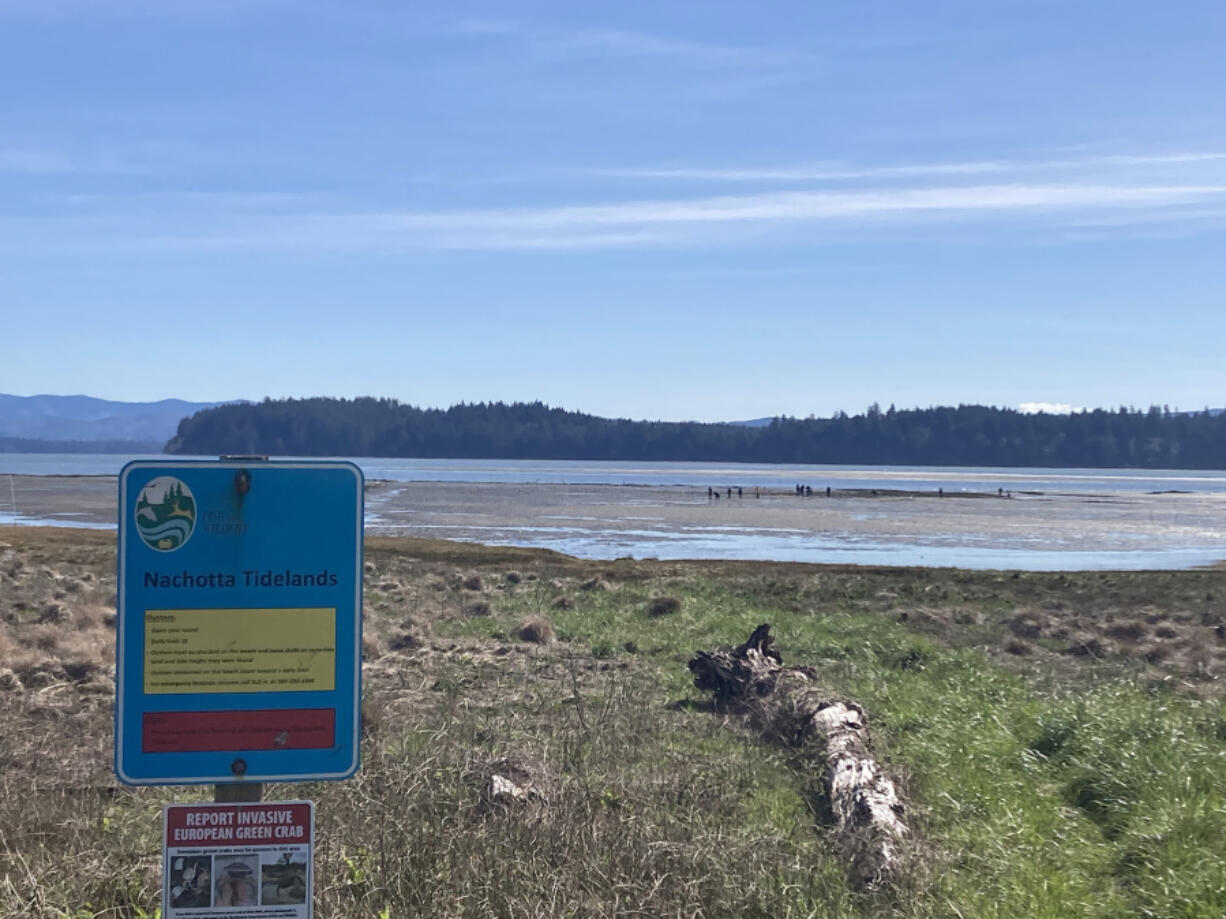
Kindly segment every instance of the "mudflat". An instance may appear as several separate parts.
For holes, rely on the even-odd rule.
[[[958,494],[849,490],[803,497],[789,492],[724,492],[718,499],[692,487],[379,483],[367,495],[370,532],[546,547],[584,557],[737,558],[823,562],[895,563],[1014,568],[1186,567],[1226,558],[1226,496],[1197,494],[1075,495],[1065,494]]]
[[[950,493],[839,489],[806,497],[791,492],[746,490],[713,497],[703,487],[660,486],[400,482],[371,481],[367,493],[367,530],[373,535],[408,536],[547,548],[586,558],[711,558],[1052,570],[1195,567],[1226,559],[1226,494],[1182,494]],[[17,521],[70,525],[115,526],[117,482],[110,476],[10,476],[0,479],[0,513],[14,507]]]

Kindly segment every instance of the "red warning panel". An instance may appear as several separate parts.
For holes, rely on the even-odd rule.
[[[165,848],[254,844],[271,845],[281,843],[304,845],[312,845],[313,812],[309,801],[219,805],[169,805],[165,811]]]
[[[269,710],[180,712],[145,712],[142,719],[142,753],[183,753],[326,749],[335,746],[335,709]]]

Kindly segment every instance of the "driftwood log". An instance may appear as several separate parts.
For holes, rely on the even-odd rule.
[[[784,667],[766,623],[762,625],[739,647],[716,651],[699,651],[688,664],[698,689],[714,692],[717,708],[747,713],[759,731],[772,740],[800,750],[807,761],[820,770],[833,835],[847,859],[849,884],[859,889],[876,887],[898,869],[907,828],[902,819],[904,808],[894,784],[873,758],[869,749],[866,714],[858,704],[833,698],[817,686],[812,668]]]

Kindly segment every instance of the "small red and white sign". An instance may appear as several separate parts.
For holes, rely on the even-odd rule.
[[[167,805],[164,812],[164,918],[170,919],[311,919],[313,895],[314,804],[310,801]]]

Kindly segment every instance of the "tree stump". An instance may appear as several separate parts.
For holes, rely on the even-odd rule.
[[[820,776],[829,806],[833,835],[848,860],[848,882],[859,890],[878,886],[899,868],[903,840],[909,831],[902,820],[904,808],[893,783],[870,754],[866,714],[857,703],[832,698],[816,685],[816,672],[807,667],[784,667],[766,623],[757,627],[745,643],[735,648],[716,651],[698,651],[688,665],[698,689],[713,692],[719,709],[746,712],[759,731],[772,740],[803,751],[806,760],[822,771]]]

